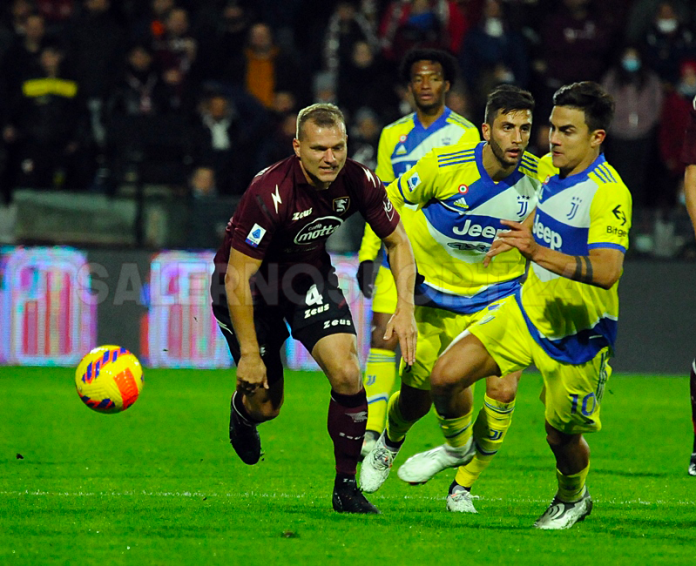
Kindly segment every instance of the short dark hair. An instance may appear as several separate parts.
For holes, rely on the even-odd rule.
[[[614,115],[615,105],[613,98],[598,83],[591,81],[582,81],[563,86],[556,91],[553,96],[554,106],[564,106],[578,109],[583,111],[586,123],[590,131],[607,130],[611,123]]]
[[[451,54],[442,50],[431,48],[412,48],[406,53],[401,62],[399,69],[399,75],[403,83],[409,83],[411,79],[412,68],[413,64],[419,61],[433,61],[441,64],[443,70],[444,80],[449,82],[452,86],[456,80],[457,72],[457,62]]]
[[[487,124],[492,125],[500,109],[505,113],[513,111],[526,110],[533,112],[535,105],[534,98],[530,92],[516,86],[507,84],[503,84],[493,89],[488,95],[487,100],[484,119]]]
[[[329,103],[316,103],[302,109],[298,115],[296,129],[296,138],[301,141],[302,137],[303,126],[307,121],[311,121],[318,126],[327,127],[342,125],[345,127],[345,119],[343,114],[339,108],[333,104]]]

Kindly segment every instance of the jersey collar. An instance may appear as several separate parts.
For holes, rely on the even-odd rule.
[[[557,191],[569,188],[587,180],[590,173],[594,172],[597,168],[606,163],[606,160],[603,153],[600,153],[596,159],[583,171],[574,175],[561,179],[557,174],[550,178],[549,185],[552,182]]]
[[[429,126],[425,128],[418,118],[418,116],[416,112],[413,113],[414,129],[418,129],[426,131],[431,130],[437,130],[446,125],[447,120],[452,112],[449,108],[445,106],[443,114],[434,122]]]
[[[490,176],[483,164],[482,157],[482,152],[487,142],[481,140],[475,148],[475,154],[476,164],[482,181],[488,186],[497,190],[497,192],[501,192],[506,188],[515,185],[523,175],[519,168],[521,164],[521,160],[513,172],[505,178],[496,183]]]

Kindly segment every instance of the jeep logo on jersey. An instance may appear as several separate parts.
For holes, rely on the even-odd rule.
[[[347,211],[350,201],[350,197],[341,197],[333,199],[333,208],[334,212],[341,214]]]
[[[560,250],[563,243],[563,239],[561,235],[543,224],[537,217],[534,222],[534,235],[540,240],[548,245],[553,250]]]
[[[493,226],[474,223],[469,219],[467,219],[462,226],[454,226],[452,229],[453,233],[460,236],[480,237],[492,240],[496,237],[497,233],[505,230],[498,230]]]
[[[296,235],[293,242],[298,245],[308,245],[321,238],[326,238],[339,228],[344,221],[336,217],[328,216],[315,219],[303,227]]]

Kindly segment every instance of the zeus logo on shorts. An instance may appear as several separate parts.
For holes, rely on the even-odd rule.
[[[534,222],[534,235],[541,241],[545,243],[553,250],[560,250],[563,243],[563,240],[561,235],[543,224],[537,217]]]
[[[311,317],[312,316],[322,313],[328,310],[330,306],[329,304],[324,304],[324,305],[317,307],[305,310],[305,314],[304,318],[306,319]]]
[[[257,224],[255,223],[252,228],[248,234],[246,239],[246,243],[251,246],[256,247],[259,245],[265,234],[266,230]]]

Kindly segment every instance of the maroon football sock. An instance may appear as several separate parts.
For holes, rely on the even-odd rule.
[[[358,461],[366,428],[367,414],[367,400],[364,388],[356,395],[341,395],[332,390],[328,416],[328,430],[333,443],[337,474],[349,476],[355,476]]]

